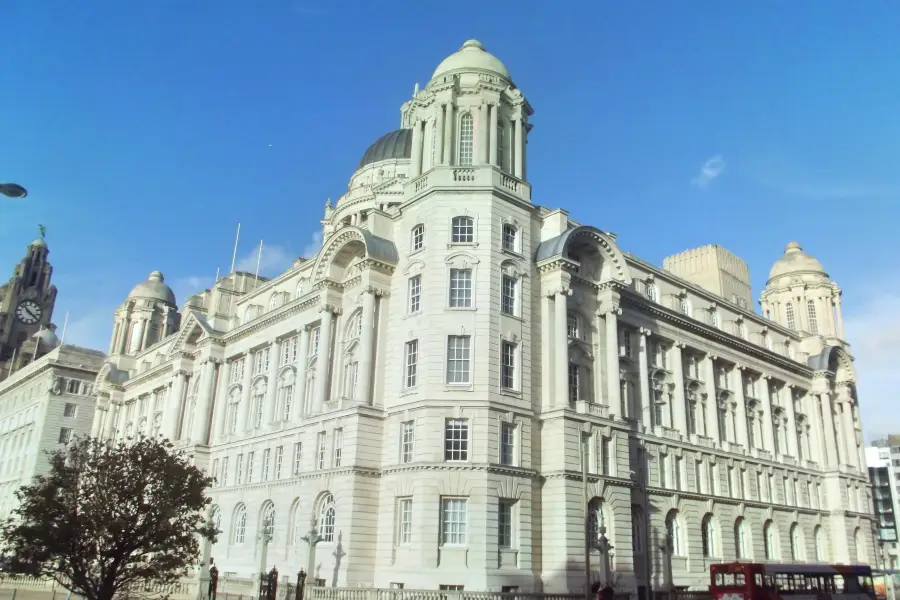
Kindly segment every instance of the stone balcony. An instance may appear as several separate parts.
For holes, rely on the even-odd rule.
[[[409,181],[406,185],[406,196],[409,201],[433,191],[482,190],[488,191],[498,189],[512,196],[525,202],[531,203],[531,186],[524,181],[510,175],[491,165],[475,165],[463,167],[439,166],[428,171],[416,178]]]

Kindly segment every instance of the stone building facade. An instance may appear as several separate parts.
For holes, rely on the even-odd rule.
[[[284,573],[306,568],[322,585],[562,592],[583,590],[588,556],[592,580],[613,580],[621,589],[707,585],[707,563],[731,559],[864,563],[872,553],[872,512],[862,451],[855,374],[841,319],[840,292],[817,261],[792,243],[775,264],[762,298],[763,316],[753,312],[748,270],[744,261],[716,245],[671,256],[661,269],[623,251],[615,235],[533,202],[526,157],[533,110],[503,64],[474,40],[440,63],[427,85],[401,107],[401,128],[378,139],[365,153],[342,198],[325,208],[322,249],[270,281],[235,271],[186,301],[181,311],[159,272],[134,289],[118,312],[110,359],[97,378],[98,405],[93,432],[108,437],[161,434],[192,450],[198,464],[217,476],[212,517],[223,533],[210,552],[223,575],[246,576],[275,565]]]

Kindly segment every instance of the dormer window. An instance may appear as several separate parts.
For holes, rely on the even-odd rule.
[[[276,293],[273,293],[270,299],[269,304],[269,310],[273,310],[277,308],[278,309],[280,297],[279,299],[279,295],[276,291]]]
[[[658,302],[658,291],[655,285],[651,280],[646,283],[646,295],[649,300],[653,302]]]
[[[513,224],[504,224],[502,231],[502,249],[511,252],[519,252],[518,239],[518,230]]]
[[[418,224],[412,229],[411,236],[411,251],[414,252],[421,250],[424,246],[424,242],[425,228],[424,224]]]
[[[690,303],[686,295],[680,298],[680,312],[685,315],[690,316],[691,310]]]
[[[452,224],[452,235],[451,239],[452,243],[459,244],[474,243],[474,219],[466,216],[453,217]]]

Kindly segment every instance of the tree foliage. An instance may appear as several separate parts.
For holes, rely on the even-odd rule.
[[[64,449],[50,455],[51,470],[17,491],[19,505],[0,530],[5,551],[13,556],[14,562],[32,573],[54,578],[62,585],[89,600],[110,600],[120,592],[148,584],[168,585],[177,582],[198,560],[201,537],[215,543],[218,532],[205,516],[211,501],[205,493],[213,481],[190,463],[190,458],[167,441],[148,438],[116,443],[81,437]]]

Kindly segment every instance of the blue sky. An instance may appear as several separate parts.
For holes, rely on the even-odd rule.
[[[242,222],[241,257],[254,266],[254,245],[264,239],[263,271],[272,274],[311,244],[326,197],[339,198],[368,143],[399,125],[399,107],[444,58],[473,36],[504,61],[535,109],[528,171],[537,204],[568,207],[574,218],[617,233],[623,248],[659,265],[667,254],[707,243],[720,243],[748,261],[757,295],[773,262],[792,238],[820,260],[845,291],[846,320],[857,361],[867,432],[900,431],[900,417],[889,412],[896,392],[889,354],[900,342],[899,235],[900,199],[900,87],[896,82],[900,4],[797,1],[715,2],[500,1],[469,6],[436,1],[320,0],[93,0],[86,2],[7,0],[0,7],[0,124],[0,180],[15,180],[31,190],[28,200],[0,203],[0,259],[12,269],[43,222],[60,291],[55,321],[70,313],[67,341],[106,349],[114,307],[153,269],[162,269],[181,301],[229,266],[235,227]],[[706,185],[695,185],[706,163],[712,165]]]

